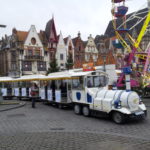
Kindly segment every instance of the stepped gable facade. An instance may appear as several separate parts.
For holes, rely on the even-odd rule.
[[[87,62],[91,59],[89,58],[92,57],[94,62],[96,62],[98,58],[98,51],[96,45],[94,41],[94,39],[90,33],[90,37],[89,35],[88,40],[89,41],[85,42],[85,59]]]
[[[80,32],[79,32],[77,37],[73,39],[72,39],[74,46],[74,65],[76,69],[78,67],[76,66],[81,66],[82,63],[85,59],[85,49],[84,42],[82,41]]]

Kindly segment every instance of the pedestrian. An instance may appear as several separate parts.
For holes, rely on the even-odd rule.
[[[32,108],[35,108],[35,104],[37,97],[38,99],[39,93],[39,89],[36,83],[32,83],[31,90],[31,94],[30,92],[32,99]]]

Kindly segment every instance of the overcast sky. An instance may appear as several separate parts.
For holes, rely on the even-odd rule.
[[[91,33],[94,38],[98,34],[104,34],[107,26],[112,17],[110,12],[112,5],[111,0],[0,0],[0,23],[8,26],[5,28],[0,28],[0,37],[6,34],[10,35],[13,27],[14,29],[14,26],[17,30],[28,31],[31,25],[35,25],[38,32],[45,29],[46,24],[51,18],[53,13],[54,15],[55,22],[57,33],[58,35],[61,30],[64,37],[70,35],[74,38],[80,30],[83,41],[88,39],[87,38]],[[126,5],[129,6],[129,12],[132,12],[138,10],[144,6],[146,6],[147,0],[126,0]]]

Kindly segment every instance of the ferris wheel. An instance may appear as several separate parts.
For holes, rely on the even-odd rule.
[[[135,56],[139,57],[141,59],[150,59],[147,57],[143,56],[143,54],[140,54],[136,55],[137,52],[141,52],[142,50],[139,45],[145,33],[149,31],[147,30],[150,30],[150,0],[148,0],[148,8],[140,10],[137,11],[128,15],[126,15],[128,11],[128,7],[126,5],[127,0],[111,0],[112,2],[112,11],[111,9],[112,17],[113,17],[112,22],[116,37],[116,43],[112,44],[117,48],[123,48],[125,49],[127,54],[128,54],[128,57],[126,66],[131,66],[131,64]],[[136,27],[140,32],[138,33],[136,38],[134,37],[132,37],[132,32]],[[119,82],[120,84],[124,77],[124,74],[121,74],[123,75],[119,78]],[[142,28],[139,28],[139,25],[140,27],[142,23]]]
[[[145,33],[149,30],[150,30],[150,24],[149,26],[150,18],[150,10],[148,9],[144,9],[141,11],[142,7],[141,9],[135,12],[130,14],[131,15],[126,15],[128,11],[129,8],[126,5],[126,1],[128,0],[112,0],[112,11],[111,9],[112,15],[113,20],[112,18],[113,27],[115,31],[115,33],[117,37],[117,39],[120,43],[120,48],[121,46],[125,48],[127,52],[131,52],[132,51],[132,47],[136,47],[137,51],[142,51],[139,45]],[[139,34],[137,39],[134,38],[136,37],[132,37],[132,32],[135,28],[139,28],[137,29],[140,30],[139,27],[140,24],[144,22],[145,20],[145,23],[144,23],[140,33],[137,34]],[[148,4],[149,2],[149,0],[148,0]],[[118,44],[119,46],[119,43]]]

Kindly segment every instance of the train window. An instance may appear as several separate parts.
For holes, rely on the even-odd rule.
[[[83,89],[83,77],[79,77],[79,79],[73,79],[72,82],[72,88],[75,89],[81,89],[79,90]]]
[[[105,76],[88,76],[87,79],[87,87],[91,88],[96,87],[103,87],[107,85],[108,83],[108,78]]]
[[[93,76],[89,77],[87,79],[87,86],[89,87],[93,87]]]

